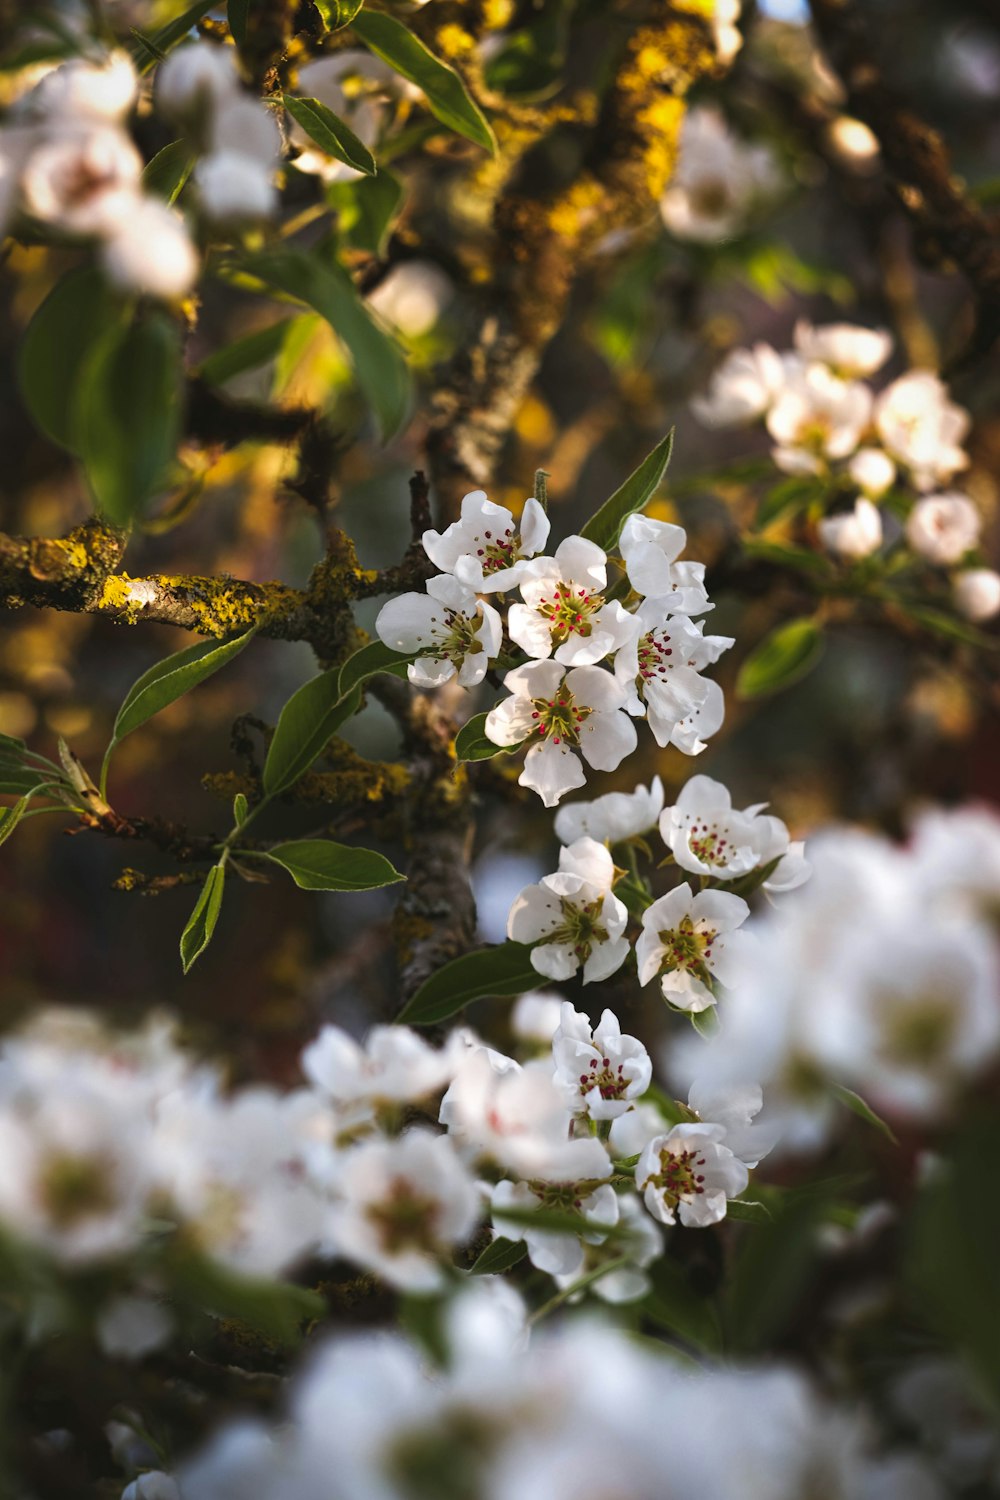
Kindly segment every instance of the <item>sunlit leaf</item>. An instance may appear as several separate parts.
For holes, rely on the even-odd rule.
[[[363,11],[352,21],[352,29],[372,50],[402,76],[418,86],[426,95],[428,106],[437,119],[454,131],[494,153],[496,149],[496,141],[491,127],[454,69],[437,57],[401,22],[383,12]]]
[[[218,921],[223,896],[225,876],[225,866],[221,862],[210,869],[196,904],[181,936],[180,945],[183,971],[186,975],[194,963],[209,945]]]
[[[673,443],[672,429],[621,486],[600,508],[581,530],[582,535],[607,551],[611,551],[617,544],[622,527],[629,516],[638,512],[652,499],[663,479],[670,461]]]
[[[374,851],[343,845],[326,839],[307,839],[283,843],[268,851],[268,858],[286,869],[300,888],[308,890],[353,891],[376,889],[405,879],[384,856]]]
[[[779,626],[765,637],[743,662],[737,679],[736,690],[739,697],[749,699],[779,691],[802,679],[813,669],[823,652],[824,640],[822,629],[814,617],[801,617]]]

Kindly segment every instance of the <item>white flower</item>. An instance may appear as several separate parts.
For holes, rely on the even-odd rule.
[[[593,1232],[583,1236],[587,1242],[599,1242],[618,1221],[618,1198],[613,1188],[606,1183],[591,1189],[588,1183],[582,1190],[574,1183],[516,1183],[501,1180],[492,1190],[493,1229],[498,1236],[524,1239],[531,1262],[536,1268],[554,1276],[565,1276],[571,1281],[580,1275],[584,1262],[584,1249],[579,1236],[569,1232],[534,1229],[504,1218],[503,1210],[522,1212],[539,1210],[576,1211],[593,1227]]]
[[[852,511],[831,515],[818,521],[818,530],[823,544],[832,552],[844,558],[859,560],[871,555],[882,543],[883,531],[880,511],[868,498],[856,498]]]
[[[408,655],[417,654],[418,659],[408,667],[409,680],[423,687],[438,686],[456,675],[459,686],[472,687],[484,679],[490,663],[500,651],[503,630],[499,613],[450,575],[446,574],[428,580],[425,594],[407,593],[389,601],[378,614],[375,627],[380,639],[392,649]]]
[[[663,997],[676,1008],[698,1013],[715,1004],[714,980],[728,986],[734,982],[745,936],[736,932],[750,913],[746,901],[730,893],[708,889],[694,895],[686,882],[653,903],[642,915],[642,932],[635,947],[640,985],[645,985],[660,974]]]
[[[782,356],[771,346],[762,342],[750,348],[739,348],[732,350],[711,377],[707,395],[694,398],[691,403],[694,414],[705,426],[716,427],[745,424],[763,416],[783,389],[790,372],[799,366],[794,356]]]
[[[117,1296],[104,1307],[96,1321],[95,1330],[101,1348],[110,1358],[138,1359],[163,1346],[173,1334],[174,1325],[171,1316],[159,1302],[144,1296]]]
[[[510,1023],[513,1034],[523,1040],[548,1045],[560,1022],[562,1000],[554,993],[532,991],[520,996],[516,1002],[511,1013]]]
[[[560,543],[553,558],[536,558],[525,564],[518,583],[523,602],[510,605],[507,628],[510,638],[536,661],[554,655],[555,660],[569,666],[592,666],[616,650],[631,629],[631,618],[619,603],[606,603],[601,592],[606,586],[606,555],[601,548],[581,536],[570,536]]]
[[[965,496],[956,492],[926,496],[917,501],[906,521],[906,538],[912,549],[936,565],[950,565],[956,563],[978,543],[982,523],[980,514],[974,503]]]
[[[623,935],[629,918],[626,907],[612,892],[615,871],[612,858],[605,846],[585,836],[560,852],[559,871],[524,889],[517,897],[509,914],[507,934],[514,941],[532,945],[531,966],[550,979],[567,979],[582,966],[584,983],[604,980],[617,970],[628,956],[629,943]]]
[[[952,809],[933,808],[923,811],[913,824],[910,848],[915,862],[912,874],[921,899],[933,903],[934,910],[949,918],[965,922],[971,917],[991,917],[1000,909],[1000,815],[988,805],[971,805]]]
[[[687,1227],[705,1227],[722,1220],[726,1215],[727,1201],[744,1190],[749,1180],[747,1169],[721,1141],[724,1133],[721,1127],[698,1124],[681,1124],[651,1140],[644,1149],[635,1170],[636,1185],[653,1217],[668,1225],[679,1221]]]
[[[883,445],[894,458],[909,469],[918,489],[928,490],[968,466],[968,458],[961,446],[970,426],[969,413],[948,399],[947,389],[938,377],[927,371],[915,370],[897,379],[879,396],[875,410],[875,424]]]
[[[476,1157],[486,1156],[524,1180],[559,1182],[606,1179],[612,1171],[604,1145],[594,1137],[570,1138],[572,1120],[553,1075],[551,1060],[530,1062],[523,1066],[481,1047],[464,1059],[442,1102],[439,1118],[460,1147]]]
[[[272,168],[244,153],[231,150],[219,150],[203,158],[196,167],[194,177],[201,209],[206,218],[213,223],[229,226],[252,224],[273,217],[278,205],[278,195],[273,181]]]
[[[334,54],[317,58],[305,64],[298,72],[298,93],[301,97],[315,98],[345,122],[366,147],[374,149],[387,113],[389,90],[400,81],[389,66],[365,50],[348,48]],[[327,182],[351,180],[363,175],[356,169],[326,155],[295,121],[289,120],[289,139],[300,150],[294,164],[298,170],[319,175]]]
[[[561,1289],[566,1290],[583,1274],[588,1275],[610,1260],[627,1256],[626,1262],[599,1276],[587,1289],[603,1301],[616,1305],[638,1300],[650,1290],[650,1280],[643,1270],[663,1255],[664,1231],[644,1210],[641,1202],[633,1193],[617,1195],[618,1220],[613,1235],[596,1244],[585,1243],[583,1264],[574,1275],[558,1275],[554,1278]]]
[[[704,667],[716,662],[721,654],[733,644],[733,637],[704,636],[702,623],[694,623],[684,615],[663,619],[659,602],[645,599],[634,614],[635,630],[615,658],[615,674],[626,693],[625,709],[634,716],[646,716],[655,740],[662,747],[672,743],[688,754],[697,754],[706,747],[697,734],[711,735],[721,726],[724,714],[723,694],[717,684],[699,675]]]
[[[74,58],[46,74],[31,92],[19,102],[18,115],[30,115],[47,123],[60,116],[59,123],[77,126],[84,120],[107,123],[119,123],[131,110],[137,97],[139,82],[132,60],[125,51],[115,50],[99,63],[88,62],[81,58]]]
[[[964,569],[952,578],[953,597],[956,609],[966,618],[975,622],[985,621],[1000,613],[1000,573],[988,568]]]
[[[257,99],[243,92],[221,101],[212,114],[207,145],[212,155],[232,153],[246,158],[263,168],[272,168],[277,164],[282,148],[281,133],[273,113]]]
[[[595,1120],[612,1120],[626,1112],[634,1100],[642,1096],[649,1087],[652,1069],[648,1052],[637,1038],[622,1034],[617,1017],[607,1008],[593,1032],[588,1017],[564,1001],[559,1027],[552,1042],[556,1081],[571,1112]]]
[[[21,186],[24,208],[30,215],[69,232],[89,235],[109,233],[132,209],[137,195],[143,160],[126,134],[111,125],[88,126],[81,130],[78,124],[74,129],[64,128],[32,152],[24,169]]]
[[[811,365],[789,378],[767,414],[767,429],[777,445],[772,456],[778,467],[790,473],[823,473],[829,460],[846,458],[857,448],[871,417],[872,397],[870,389],[861,383],[841,380],[822,365]]]
[[[349,1149],[339,1159],[336,1183],[337,1197],[328,1219],[329,1241],[334,1251],[376,1272],[390,1283],[405,1290],[425,1292],[439,1289],[443,1280],[442,1261],[451,1249],[467,1240],[479,1218],[479,1196],[475,1182],[456,1153],[450,1138],[413,1128],[396,1139],[369,1139]]]
[[[122,1493],[121,1500],[183,1500],[182,1493],[175,1479],[165,1471],[152,1470],[140,1475],[128,1484]]]
[[[704,564],[676,561],[686,544],[686,533],[682,527],[637,514],[627,519],[622,529],[619,546],[630,584],[640,594],[656,600],[663,614],[678,613],[691,615],[703,613],[712,608],[704,588]]]
[[[795,325],[794,342],[797,349],[807,362],[824,364],[844,380],[871,375],[883,366],[892,351],[892,337],[889,331],[845,323],[836,323],[817,327],[804,320],[799,320]]]
[[[766,1122],[755,1121],[763,1107],[763,1092],[758,1084],[720,1084],[697,1078],[691,1085],[687,1102],[703,1122],[720,1126],[724,1132],[721,1140],[746,1167],[753,1168],[775,1147],[779,1133],[777,1128]]]
[[[425,531],[422,540],[425,551],[432,562],[445,573],[453,573],[466,587],[478,592],[496,592],[514,588],[523,574],[527,559],[541,551],[549,535],[549,519],[535,497],[526,501],[518,527],[510,511],[489,501],[484,491],[476,490],[463,497],[460,520],[451,524],[443,534],[433,530]]]
[[[367,303],[408,337],[416,339],[428,333],[434,327],[453,296],[453,284],[433,262],[415,260],[397,264],[367,297]]]
[[[736,56],[743,44],[743,38],[738,26],[741,10],[741,0],[714,0],[712,8],[712,19],[713,37],[719,60],[724,64],[729,64]]]
[[[775,159],[768,147],[750,145],[733,134],[720,110],[703,105],[688,109],[682,123],[677,164],[659,206],[662,219],[670,233],[681,239],[710,243],[727,239],[744,228],[757,201],[773,194],[781,183]]]
[[[679,865],[687,871],[725,881],[733,880],[756,868],[761,868],[776,860],[781,862],[773,873],[779,888],[789,889],[808,878],[808,864],[791,854],[787,827],[780,819],[761,813],[766,804],[756,804],[739,813],[732,808],[730,792],[723,784],[701,775],[690,778],[683,788],[674,807],[665,809],[660,818],[660,834]]]
[[[341,1028],[326,1024],[302,1054],[302,1069],[312,1085],[335,1104],[337,1130],[346,1130],[373,1121],[380,1110],[395,1110],[402,1104],[419,1102],[439,1093],[452,1078],[457,1061],[454,1048],[438,1051],[429,1046],[420,1035],[406,1026],[376,1026],[369,1032],[362,1047]]]
[[[570,844],[584,836],[610,844],[638,837],[655,828],[663,805],[664,791],[659,776],[653,778],[649,788],[639,785],[632,793],[612,792],[590,801],[572,803],[559,808],[554,821],[556,835],[562,844]]]
[[[850,457],[846,472],[867,498],[877,499],[887,491],[895,479],[896,469],[895,463],[882,449],[874,447],[862,447]]]
[[[585,784],[586,776],[576,752],[595,769],[613,771],[634,748],[638,739],[633,725],[623,710],[625,694],[613,675],[598,666],[575,667],[568,671],[556,660],[531,661],[507,674],[505,684],[512,694],[488,713],[484,731],[495,744],[514,746],[532,737],[519,783],[537,792],[546,807],[555,806],[566,792]]]
[[[173,50],[157,68],[155,78],[156,103],[164,115],[181,122],[198,119],[238,97],[239,88],[235,50],[204,41],[185,44]]]
[[[104,266],[110,280],[123,291],[143,293],[167,299],[183,298],[196,281],[199,269],[199,259],[180,215],[166,205],[148,197],[136,199],[130,213],[116,224],[102,251]]]

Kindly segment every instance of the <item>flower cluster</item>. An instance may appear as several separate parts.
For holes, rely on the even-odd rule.
[[[763,201],[774,197],[782,181],[774,155],[767,146],[749,145],[733,134],[720,110],[710,106],[695,106],[686,112],[681,130],[677,164],[660,205],[661,218],[670,234],[678,239],[706,243],[722,241],[745,229],[754,209]]]
[[[518,526],[511,513],[477,490],[464,497],[460,518],[443,533],[426,531],[422,544],[441,574],[428,581],[425,594],[409,593],[391,600],[379,614],[375,628],[385,645],[416,658],[408,669],[411,682],[435,687],[453,678],[467,688],[482,682],[493,662],[504,668],[508,695],[486,716],[485,735],[504,749],[529,746],[519,783],[537,792],[546,806],[555,806],[567,791],[585,785],[584,763],[598,770],[614,770],[637,745],[634,718],[645,717],[658,744],[697,754],[724,720],[722,689],[702,673],[733,643],[728,637],[706,635],[696,617],[712,608],[704,587],[704,565],[679,559],[687,539],[682,527],[633,514],[624,524],[619,541],[619,583],[609,584],[609,555],[583,535],[566,537],[551,556],[541,554],[550,534],[548,516],[535,498],[527,499]],[[505,595],[516,590],[519,597],[503,609]]]
[[[692,403],[697,417],[713,428],[763,420],[773,444],[772,459],[788,475],[816,476],[839,507],[817,521],[820,540],[833,554],[853,562],[870,556],[882,546],[887,528],[884,519],[888,500],[905,509],[904,540],[911,552],[933,567],[956,570],[951,577],[955,605],[968,619],[985,620],[1000,611],[1000,578],[993,570],[979,566],[975,554],[982,526],[980,511],[970,498],[952,487],[956,476],[969,465],[963,445],[971,421],[967,412],[951,400],[942,379],[927,370],[909,370],[876,393],[866,379],[883,368],[893,349],[889,333],[844,323],[817,327],[800,321],[795,328],[795,351],[780,353],[767,343],[733,350],[712,377],[708,393]],[[849,509],[839,508],[841,497],[851,502]]]
[[[1000,905],[1000,820],[983,808],[921,815],[903,849],[862,830],[832,829],[809,842],[813,874],[808,886],[757,925],[755,943],[713,1038],[682,1042],[672,1058],[677,1082],[697,1074],[721,1086],[750,1076],[764,1084],[771,1119],[781,1124],[785,1144],[809,1149],[829,1136],[836,1109],[830,1086],[852,1089],[893,1122],[916,1124],[942,1119],[1000,1054],[1000,950],[994,918]]]
[[[716,1004],[718,986],[735,982],[746,940],[740,929],[751,911],[743,896],[760,887],[771,894],[791,890],[809,877],[801,842],[791,842],[786,824],[763,811],[766,803],[735,810],[726,787],[702,774],[687,781],[674,806],[664,809],[662,783],[560,808],[554,827],[564,842],[557,872],[522,890],[509,913],[508,937],[532,946],[531,964],[550,979],[565,979],[582,969],[583,983],[604,979],[621,968],[630,955],[629,910],[614,888],[628,895],[633,911],[641,910],[641,929],[634,945],[640,984],[659,978],[663,996],[672,1007],[696,1014]],[[671,863],[700,879],[697,892],[687,879],[656,900],[633,861],[647,847],[643,838],[657,827]],[[607,845],[631,843],[632,873],[616,866]]]
[[[16,101],[0,134],[0,229],[21,215],[49,232],[98,243],[104,270],[112,283],[125,290],[172,298],[186,294],[197,276],[198,258],[181,216],[142,189],[143,160],[124,126],[139,96],[139,79],[129,56],[117,50],[96,63],[77,57],[45,73],[38,83]]]

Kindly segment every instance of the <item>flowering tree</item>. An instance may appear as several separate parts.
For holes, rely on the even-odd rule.
[[[1000,822],[974,755],[995,713],[1000,576],[990,565],[1000,249],[989,184],[967,189],[857,0],[811,0],[811,22],[741,14],[738,0],[229,1],[51,0],[7,24],[0,176],[16,391],[4,418],[10,522],[0,537],[0,601],[8,615],[0,689],[0,830],[9,1011],[0,1045],[0,1226],[5,1494],[138,1500],[459,1500],[980,1496],[1000,1481],[996,1196],[988,1183],[1000,1136]],[[941,30],[945,99],[1000,65],[986,18]],[[970,159],[986,128],[974,103],[956,123],[956,149]]]

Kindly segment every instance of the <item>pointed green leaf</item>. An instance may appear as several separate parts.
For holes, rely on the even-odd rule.
[[[0,764],[20,764],[27,752],[27,744],[23,739],[0,733]]]
[[[402,350],[373,320],[358,295],[349,276],[336,261],[293,249],[265,253],[248,261],[246,269],[272,287],[311,306],[328,321],[349,351],[360,387],[376,413],[384,439],[399,430],[407,414],[410,396],[410,375]]]
[[[146,166],[142,174],[142,184],[145,191],[164,200],[169,204],[174,203],[189,178],[196,159],[195,151],[186,140],[178,140],[162,148]]]
[[[184,973],[187,974],[196,960],[207,947],[213,935],[221,908],[224,888],[225,864],[221,862],[210,870],[197,902],[180,939],[180,951]]]
[[[832,1091],[837,1099],[856,1115],[874,1127],[895,1145],[899,1144],[898,1139],[886,1121],[876,1113],[862,1096],[847,1087],[839,1085],[832,1085]]]
[[[319,1294],[297,1285],[243,1274],[224,1266],[185,1243],[172,1251],[167,1261],[171,1290],[181,1303],[192,1303],[220,1318],[238,1321],[253,1329],[265,1338],[281,1344],[294,1344],[300,1340],[304,1324],[322,1316],[327,1307]]]
[[[369,176],[375,176],[378,170],[376,160],[370,151],[348,126],[316,98],[286,95],[283,99],[284,106],[290,115],[324,153]]]
[[[582,529],[581,534],[608,552],[617,545],[622,527],[629,516],[641,510],[652,498],[661,484],[671,458],[674,435],[672,429],[621,486],[600,508]]]
[[[29,791],[17,801],[13,806],[0,808],[0,846],[9,838],[16,828],[27,810],[33,793]]]
[[[200,19],[217,4],[219,0],[198,0],[148,39],[137,36],[130,50],[140,72],[146,73],[154,66],[160,55],[168,53],[173,47],[186,38]]]
[[[279,354],[289,329],[301,319],[288,316],[253,332],[208,356],[197,369],[197,377],[210,386],[218,386],[247,370],[256,368],[267,363]],[[311,315],[304,315],[310,322],[314,321]]]
[[[276,796],[295,783],[318,757],[331,737],[360,707],[361,689],[356,688],[344,698],[339,691],[340,668],[333,668],[304,684],[285,704],[269,747],[263,773],[263,788],[268,797]]]
[[[331,31],[336,31],[350,24],[362,8],[363,0],[313,0],[327,29]]]
[[[526,1208],[494,1206],[491,1211],[494,1217],[517,1226],[542,1232],[579,1234],[585,1232],[591,1227],[584,1215],[571,1209]]]
[[[470,96],[456,71],[438,58],[397,19],[381,12],[362,11],[352,22],[352,28],[368,47],[405,78],[419,87],[425,94],[430,109],[437,119],[454,131],[490,151],[495,153],[496,141],[492,129],[479,107]]]
[[[408,665],[412,658],[394,651],[376,639],[356,652],[346,660],[340,670],[339,688],[341,695],[345,696],[373,675],[384,673],[406,678]]]
[[[382,257],[395,216],[403,198],[403,187],[399,179],[382,167],[377,176],[332,183],[326,189],[327,201],[337,214],[337,231],[339,239],[348,247],[367,251]]]
[[[48,778],[46,773],[26,767],[17,767],[9,763],[0,765],[0,795],[14,795],[19,797],[27,792],[40,787]]]
[[[249,808],[248,800],[245,794],[241,792],[235,795],[233,805],[233,812],[234,824],[238,827],[243,825],[247,819]]]
[[[411,1025],[430,1025],[447,1019],[472,1001],[486,997],[517,996],[535,987],[539,981],[538,973],[530,963],[530,947],[508,941],[500,945],[481,949],[451,961],[421,985],[396,1019]]]
[[[26,406],[37,426],[57,444],[75,450],[73,415],[81,370],[93,348],[116,321],[123,323],[123,311],[96,270],[89,267],[70,272],[57,283],[29,322],[18,356],[18,380]]]
[[[523,1240],[512,1240],[499,1236],[480,1254],[469,1270],[470,1275],[500,1274],[511,1269],[523,1260],[527,1254],[527,1246]]]
[[[268,850],[268,858],[286,868],[299,888],[310,890],[355,891],[379,888],[405,879],[385,857],[375,851],[344,845],[325,839],[289,841]]]
[[[789,686],[805,677],[817,663],[823,651],[824,641],[821,627],[813,617],[801,617],[779,626],[765,637],[743,662],[737,678],[736,690],[739,697],[749,699],[772,693]]]
[[[475,761],[491,758],[502,753],[509,753],[519,747],[498,745],[485,734],[486,713],[480,713],[469,719],[455,737],[455,754],[458,761]]]

